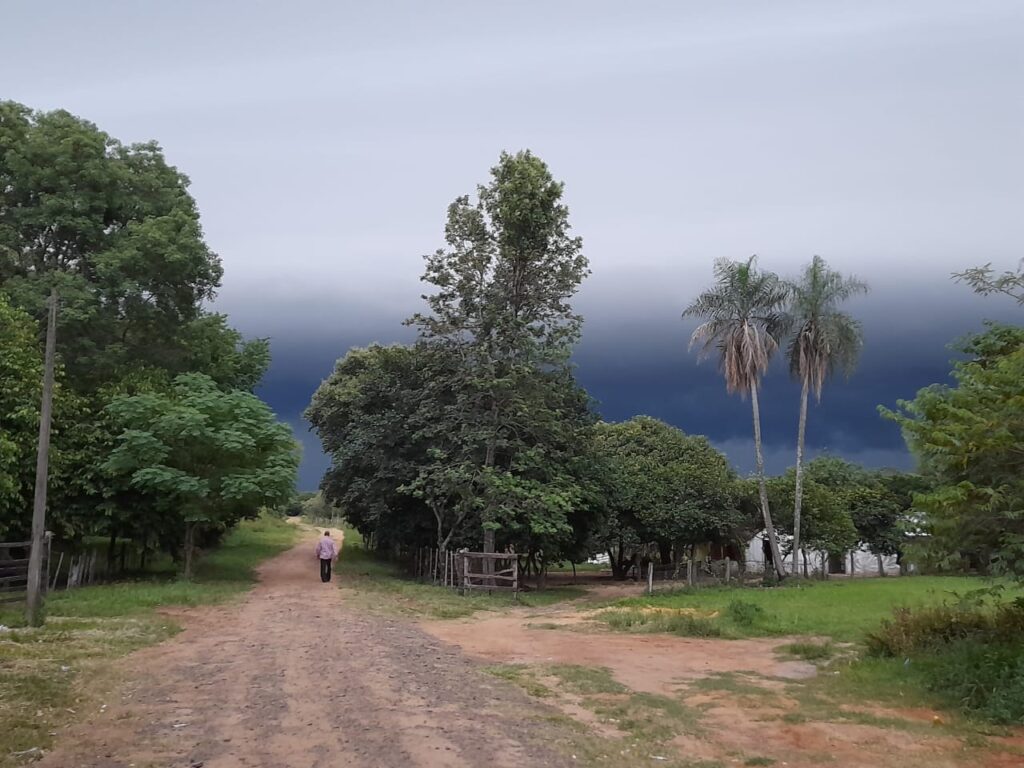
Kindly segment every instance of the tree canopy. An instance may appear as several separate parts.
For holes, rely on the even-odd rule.
[[[883,414],[900,424],[908,444],[921,463],[922,470],[934,485],[931,491],[917,495],[915,505],[924,513],[931,554],[941,566],[958,567],[965,561],[978,568],[1024,579],[1024,481],[1021,448],[1024,443],[1024,329],[993,325],[985,332],[968,339],[961,346],[972,358],[953,365],[954,386],[933,385],[919,391],[914,400],[900,401],[896,410],[881,409]]]
[[[572,311],[569,301],[588,272],[580,238],[571,236],[567,207],[562,203],[563,185],[554,179],[545,163],[527,150],[516,154],[502,153],[487,185],[478,186],[475,203],[467,196],[457,198],[449,207],[445,232],[447,246],[427,256],[423,280],[436,289],[425,297],[429,312],[411,317],[423,343],[443,349],[460,364],[451,367],[443,388],[455,398],[448,422],[460,439],[447,447],[445,458],[430,478],[419,477],[419,492],[426,497],[445,497],[470,482],[479,505],[484,551],[493,551],[498,530],[554,534],[561,526],[569,496],[562,455],[588,417],[568,366],[569,353],[579,334],[582,319]]]
[[[162,512],[180,521],[184,531],[185,576],[190,577],[196,530],[222,531],[242,518],[255,515],[261,507],[281,504],[292,495],[299,456],[298,447],[287,427],[277,422],[269,408],[255,396],[242,391],[223,392],[210,377],[200,374],[184,374],[176,377],[169,391],[115,397],[106,409],[113,424],[121,430],[118,441],[103,467],[112,475],[126,479],[128,487],[157,500]]]
[[[47,526],[76,547],[88,536],[133,537],[145,548],[152,543],[173,552],[181,547],[181,532],[165,524],[173,493],[128,482],[104,468],[120,440],[121,427],[112,420],[111,402],[135,396],[156,409],[163,399],[177,397],[179,374],[201,373],[228,398],[255,390],[270,360],[266,340],[245,340],[222,316],[208,312],[203,305],[213,297],[223,274],[219,258],[206,245],[187,177],[168,163],[156,142],[125,145],[87,121],[63,111],[37,112],[14,102],[0,102],[0,316],[4,395],[0,395],[0,528],[9,536],[25,536],[29,526],[38,417],[41,346],[46,297],[54,287],[60,297],[57,338],[58,384],[54,410]]]
[[[611,526],[603,541],[610,557],[619,567],[630,559],[623,551],[647,543],[657,544],[665,561],[673,546],[688,546],[714,541],[732,543],[750,534],[749,521],[740,508],[741,488],[737,477],[725,458],[703,436],[691,436],[656,419],[640,416],[621,423],[601,423],[596,428],[595,449],[602,461]]]

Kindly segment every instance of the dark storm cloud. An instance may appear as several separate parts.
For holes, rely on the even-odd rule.
[[[870,466],[910,469],[913,465],[897,426],[878,415],[878,405],[895,406],[897,399],[912,398],[921,387],[949,381],[951,342],[969,332],[982,330],[985,317],[1011,322],[1019,319],[1019,310],[996,299],[980,299],[947,280],[930,286],[899,281],[875,286],[874,296],[855,302],[851,308],[864,324],[865,350],[852,378],[837,377],[827,385],[821,404],[810,405],[807,438],[808,454],[833,453]],[[694,324],[680,320],[679,307],[664,303],[629,302],[626,306],[590,303],[583,340],[574,357],[579,382],[593,395],[601,418],[617,422],[641,413],[665,420],[689,433],[707,435],[743,473],[753,470],[750,403],[727,394],[713,359],[698,363],[696,355],[687,351],[687,338]],[[376,342],[407,342],[413,334],[395,322],[348,335],[308,334],[278,338],[274,344],[274,362],[259,393],[300,433],[308,429],[300,416],[317,386],[349,348]],[[790,379],[780,355],[766,378],[761,403],[766,462],[770,472],[780,473],[793,463],[799,389]],[[315,487],[326,465],[315,437],[306,435],[302,479],[303,488]],[[632,314],[627,307],[643,306],[644,311]]]

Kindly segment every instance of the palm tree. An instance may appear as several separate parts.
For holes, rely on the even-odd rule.
[[[728,392],[751,396],[757,474],[761,507],[775,569],[781,579],[785,574],[769,506],[764,471],[758,394],[761,378],[767,369],[772,355],[779,348],[779,339],[790,325],[784,309],[789,293],[786,285],[773,273],[759,271],[756,266],[756,255],[744,262],[735,262],[725,259],[716,260],[714,270],[716,281],[714,287],[698,296],[682,315],[705,319],[691,335],[690,346],[700,345],[700,357],[705,358],[717,350],[720,367]]]
[[[853,278],[848,278],[831,269],[820,256],[814,256],[799,280],[791,285],[791,312],[796,330],[788,350],[791,375],[802,383],[797,444],[793,537],[793,573],[799,575],[798,561],[803,480],[803,465],[808,395],[812,390],[819,403],[825,381],[839,369],[848,376],[853,371],[863,344],[861,327],[858,321],[837,308],[843,301],[868,291],[868,285]]]

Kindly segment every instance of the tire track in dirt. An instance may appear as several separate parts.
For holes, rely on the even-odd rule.
[[[329,766],[435,768],[562,766],[566,761],[549,746],[560,736],[550,724],[518,720],[518,714],[535,707],[520,690],[487,676],[457,650],[406,622],[361,614],[345,605],[336,583],[320,584],[311,538],[261,566],[259,585],[241,603],[186,612],[184,631],[174,639],[132,655],[120,701],[65,734],[55,750],[37,764],[43,768],[146,768],[202,765],[206,768],[325,768]]]

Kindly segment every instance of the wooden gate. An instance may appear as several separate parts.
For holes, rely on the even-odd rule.
[[[518,592],[518,556],[514,553],[477,553],[464,551],[459,553],[461,559],[460,578],[460,587],[465,590],[484,590],[488,591],[499,590]]]

